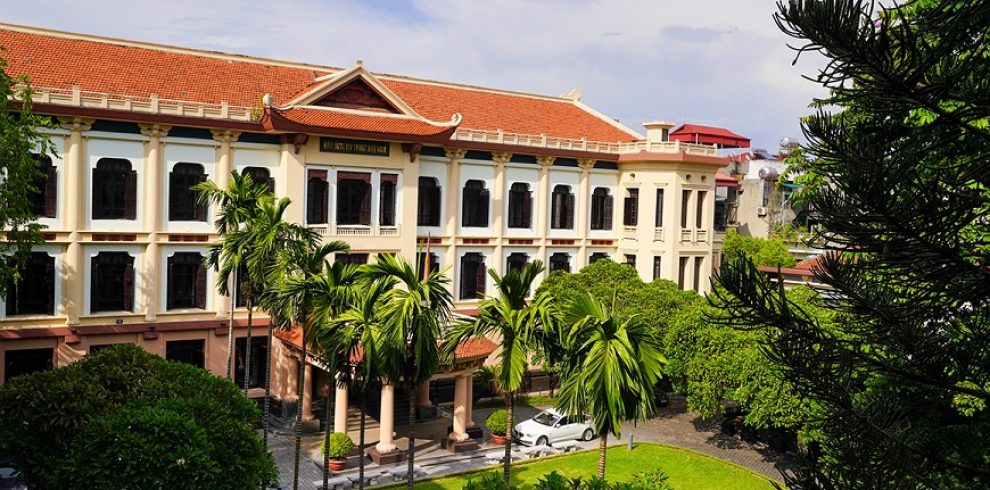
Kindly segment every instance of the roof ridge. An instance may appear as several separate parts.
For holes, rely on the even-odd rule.
[[[0,30],[8,30],[25,33],[85,41],[95,42],[175,53],[246,62],[336,73],[347,69],[342,67],[244,54],[175,45],[78,32],[2,22],[0,22]],[[476,91],[569,103],[575,102],[562,97],[523,91],[510,90],[465,83],[445,81],[406,75],[369,71],[380,78]]]

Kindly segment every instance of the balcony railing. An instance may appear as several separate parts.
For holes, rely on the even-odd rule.
[[[654,230],[654,239],[652,239],[656,242],[663,242],[664,240],[664,229],[661,227],[656,227]]]
[[[397,225],[334,225],[308,225],[310,229],[316,231],[321,237],[336,236],[376,236],[391,237],[400,235],[400,227]]]
[[[689,229],[682,229],[680,232],[680,241],[683,242],[689,242],[693,241],[693,230]]]
[[[717,156],[717,148],[713,145],[686,143],[675,141],[658,141],[609,142],[554,137],[543,134],[526,134],[466,128],[459,128],[450,139],[454,141],[461,141],[563,150],[567,150],[617,154],[646,152],[651,153],[684,153],[707,156]]]
[[[637,226],[623,226],[623,239],[637,240]]]

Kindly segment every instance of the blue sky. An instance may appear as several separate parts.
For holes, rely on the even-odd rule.
[[[754,145],[774,149],[781,136],[800,136],[798,118],[808,113],[807,104],[823,91],[800,76],[814,73],[817,61],[811,57],[792,67],[793,53],[785,45],[792,41],[778,31],[772,20],[774,0],[645,0],[567,1],[369,0],[361,1],[315,0],[171,0],[166,2],[139,0],[35,1],[4,4],[1,21],[206,49],[347,67],[360,58],[370,70],[553,95],[579,88],[583,93],[582,101],[642,133],[641,122],[657,119],[723,126],[752,138]]]

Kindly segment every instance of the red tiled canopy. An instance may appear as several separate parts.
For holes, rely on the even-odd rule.
[[[724,128],[691,124],[684,124],[669,133],[669,139],[673,141],[679,141],[687,143],[697,143],[717,145],[722,148],[745,148],[750,146],[750,139]]]

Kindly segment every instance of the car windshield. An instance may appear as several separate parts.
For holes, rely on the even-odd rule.
[[[18,471],[11,467],[0,467],[0,479],[4,479],[15,478],[19,475]]]
[[[537,415],[533,417],[533,420],[543,425],[548,426],[553,426],[557,418],[556,416],[548,412],[542,412]]]

